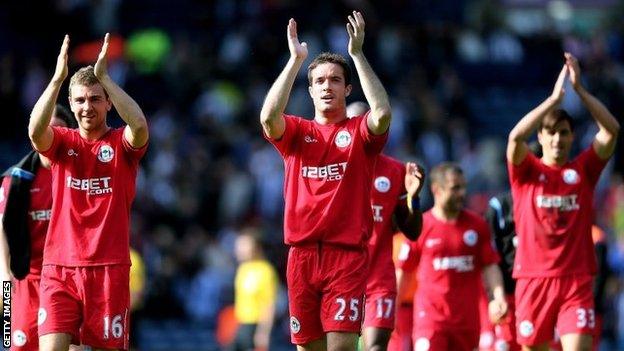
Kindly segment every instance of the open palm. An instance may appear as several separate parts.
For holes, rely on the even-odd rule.
[[[307,58],[308,52],[307,45],[305,42],[301,43],[299,42],[297,30],[297,24],[295,20],[291,18],[289,21],[287,29],[287,36],[289,49],[291,56],[296,58],[303,59]]]

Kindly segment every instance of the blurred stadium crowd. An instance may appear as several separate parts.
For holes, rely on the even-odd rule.
[[[56,0],[35,2],[7,1],[0,3],[0,102],[3,126],[0,130],[0,165],[4,169],[19,159],[29,148],[26,130],[29,113],[50,78],[64,33],[70,34],[70,70],[95,61],[105,31],[114,34],[110,55],[110,74],[139,103],[147,115],[151,133],[150,147],[141,167],[133,210],[132,245],[144,258],[146,273],[143,303],[135,318],[135,340],[142,349],[219,349],[218,343],[228,338],[227,309],[233,303],[234,239],[242,228],[251,226],[261,228],[269,257],[280,274],[284,274],[286,250],[282,243],[282,196],[283,164],[277,152],[262,137],[258,115],[264,96],[287,58],[286,25],[290,16],[298,20],[301,40],[307,42],[312,57],[324,50],[346,54],[348,38],[344,26],[347,13],[356,7],[366,15],[367,27],[364,50],[391,97],[393,119],[386,153],[403,160],[416,160],[429,169],[443,160],[459,161],[467,175],[470,208],[483,212],[490,196],[508,188],[504,156],[505,139],[513,124],[548,95],[562,62],[562,51],[570,51],[579,58],[587,86],[624,124],[624,5],[621,1],[459,0],[314,1],[270,0]],[[609,264],[614,275],[607,288],[604,343],[624,350],[624,217],[623,142],[619,142],[617,153],[596,190],[596,221],[610,236]],[[590,119],[570,87],[563,104],[578,122],[576,132],[579,145],[587,145],[596,131],[590,130]],[[295,114],[313,117],[306,75],[302,70],[286,111]],[[276,326],[273,350],[288,346],[288,324]],[[287,306],[282,296],[278,310],[284,320]],[[362,100],[361,90],[356,86],[350,101]],[[432,203],[425,195],[424,208]]]

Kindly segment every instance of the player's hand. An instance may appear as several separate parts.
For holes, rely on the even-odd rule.
[[[568,65],[564,63],[562,70],[561,70],[554,87],[551,97],[552,100],[557,103],[561,102],[565,93],[564,85],[566,76],[568,72]]]
[[[103,44],[96,63],[94,67],[94,73],[97,78],[100,79],[104,78],[108,76],[107,63],[107,56],[108,48],[110,40],[110,34],[106,33]]]
[[[68,56],[69,36],[65,35],[60,51],[58,56],[54,74],[52,80],[55,82],[60,82],[64,81],[68,74]]]
[[[506,316],[508,311],[508,307],[507,302],[503,299],[494,299],[488,303],[488,308],[489,318],[492,323],[497,324],[501,322]]]
[[[407,162],[406,164],[405,187],[408,193],[411,197],[415,197],[419,195],[424,183],[425,175],[424,169],[417,164],[413,162]]]
[[[297,28],[297,24],[295,20],[291,18],[289,21],[287,28],[287,36],[289,49],[291,57],[302,60],[306,58],[308,54],[307,43],[304,42],[300,43],[298,37]]]
[[[569,75],[569,79],[571,83],[575,90],[578,90],[581,86],[581,72],[579,64],[577,58],[567,51],[564,55],[566,60],[566,66],[568,69]]]
[[[362,49],[365,35],[364,27],[365,29],[365,23],[363,17],[361,13],[357,11],[353,11],[353,14],[348,16],[348,22],[346,26],[349,37],[348,51],[351,56],[354,56],[362,53]]]

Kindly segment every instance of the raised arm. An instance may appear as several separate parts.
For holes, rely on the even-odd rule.
[[[64,80],[68,74],[68,54],[69,36],[65,35],[57,60],[55,71],[52,79],[34,106],[30,116],[28,131],[29,137],[34,147],[38,151],[47,151],[51,146],[53,141],[54,135],[49,123],[51,119],[60,90]]]
[[[353,61],[360,80],[363,92],[370,107],[371,111],[368,117],[367,123],[369,128],[373,134],[378,135],[384,134],[388,130],[391,120],[391,109],[388,96],[381,82],[369,64],[362,50],[365,33],[364,29],[365,23],[362,14],[354,10],[352,15],[348,16],[347,30],[349,37],[349,42],[348,51]]]
[[[422,213],[419,204],[419,194],[424,183],[424,171],[418,164],[411,162],[406,163],[405,187],[407,191],[407,197],[405,205],[402,204],[395,209],[395,220],[398,227],[409,240],[416,240],[421,233],[422,225]]]
[[[286,65],[276,80],[271,87],[265,99],[260,115],[260,121],[265,134],[272,139],[277,139],[281,138],[285,130],[285,121],[283,116],[296,76],[308,54],[307,46],[306,42],[300,43],[298,39],[296,20],[290,18],[287,28],[287,35],[290,57]]]
[[[494,323],[499,323],[507,313],[508,307],[505,297],[502,274],[497,264],[491,264],[483,268],[483,278],[488,291],[491,295],[492,299],[489,303],[488,309],[490,318]]]
[[[105,36],[103,45],[97,61],[94,67],[94,73],[100,83],[108,94],[119,115],[127,125],[124,131],[124,137],[132,147],[137,148],[143,147],[147,142],[149,137],[149,133],[146,119],[140,107],[127,93],[110,78],[107,68],[107,53],[110,37],[109,32]]]
[[[606,107],[601,102],[585,89],[581,82],[580,74],[581,76],[580,68],[578,61],[571,53],[565,53],[566,65],[570,73],[569,78],[572,85],[599,128],[599,130],[595,136],[593,143],[593,148],[601,159],[608,159],[614,152],[616,142],[620,127],[619,123]]]
[[[565,91],[563,87],[568,69],[567,65],[564,65],[555,84],[552,94],[538,106],[523,117],[516,125],[509,134],[506,154],[508,162],[517,165],[523,161],[529,151],[527,141],[531,135],[538,127],[540,123],[546,115],[560,103],[564,95]]]

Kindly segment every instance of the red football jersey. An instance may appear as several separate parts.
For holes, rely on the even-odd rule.
[[[436,219],[431,210],[423,213],[423,228],[418,241],[409,243],[409,251],[404,251],[400,257],[402,268],[407,271],[413,270],[417,265],[417,278],[419,282],[414,301],[414,323],[416,328],[439,330],[479,330],[478,296],[483,282],[481,273],[484,266],[497,263],[499,258],[493,247],[487,223],[480,217],[471,211],[463,210],[455,221],[446,222]]]
[[[546,277],[557,277],[574,274],[594,274],[596,270],[596,262],[591,233],[591,228],[594,218],[593,199],[595,186],[607,161],[600,159],[593,149],[589,147],[573,160],[561,167],[546,166],[530,152],[520,165],[508,164],[513,201],[515,226],[518,234],[518,245],[513,272],[514,278]]]
[[[129,253],[129,225],[131,205],[135,195],[135,183],[139,161],[146,151],[146,146],[139,149],[133,149],[123,136],[123,128],[111,129],[98,140],[89,141],[81,137],[78,130],[54,127],[54,137],[52,146],[42,154],[51,160],[53,206],[49,229],[44,252],[44,264],[51,264],[63,266],[87,266],[117,264],[130,264]]]
[[[392,258],[394,229],[392,217],[395,209],[401,199],[406,192],[405,185],[405,167],[403,163],[385,155],[381,154],[376,161],[372,193],[371,192],[374,225],[372,235],[369,241],[369,247],[370,267],[366,293],[370,294],[378,292],[396,292],[396,283],[395,268]]]
[[[336,124],[324,125],[300,117],[284,115],[286,126],[283,136],[278,140],[267,138],[277,149],[284,159],[285,167],[284,193],[285,199],[284,233],[286,245],[296,245],[320,242],[364,248],[372,229],[372,214],[370,201],[371,180],[373,175],[376,158],[385,144],[388,133],[378,136],[372,134],[367,127],[367,114],[344,120]]]
[[[44,245],[51,214],[52,201],[51,186],[52,178],[50,170],[43,167],[39,167],[31,185],[30,192],[30,205],[28,211],[28,223],[30,235],[31,251],[30,269],[29,274],[35,277],[40,276],[42,266]],[[2,188],[0,198],[0,213],[4,213],[7,198],[11,179],[10,177],[4,177],[2,184]]]

